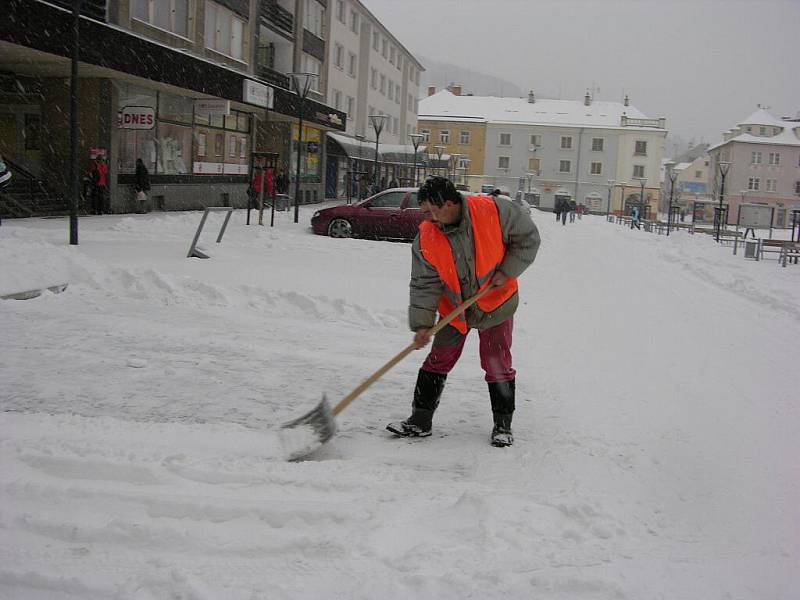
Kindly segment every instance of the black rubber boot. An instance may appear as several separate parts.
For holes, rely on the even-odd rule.
[[[494,425],[491,436],[491,441],[492,445],[500,447],[513,445],[513,436],[511,427],[513,415],[515,408],[515,380],[511,380],[504,382],[488,383],[489,392],[492,408]]]
[[[414,392],[414,398],[412,404],[412,415],[404,421],[399,423],[390,423],[386,428],[397,435],[422,437],[429,436],[431,432],[433,415],[439,403],[439,399],[444,388],[447,376],[426,371],[420,369]]]

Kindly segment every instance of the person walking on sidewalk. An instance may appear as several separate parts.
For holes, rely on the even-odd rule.
[[[387,429],[399,436],[425,437],[431,435],[433,417],[448,374],[459,359],[469,330],[477,329],[479,333],[481,365],[485,373],[494,421],[490,442],[496,446],[510,446],[513,442],[511,423],[515,407],[515,371],[512,365],[511,347],[514,315],[519,302],[517,279],[534,260],[540,245],[539,231],[529,216],[507,199],[488,196],[462,196],[448,178],[431,177],[419,189],[418,196],[421,208],[426,216],[412,245],[412,264],[410,286],[409,325],[414,334],[414,344],[420,350],[432,340],[429,331],[435,323],[437,310],[443,317],[459,304],[489,286],[495,288],[433,337],[432,347],[419,371],[413,397],[411,415],[406,421],[389,423]]]

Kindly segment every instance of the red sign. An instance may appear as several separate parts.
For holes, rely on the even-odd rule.
[[[153,128],[155,124],[155,112],[153,108],[141,106],[126,106],[119,112],[118,127],[124,129],[135,129],[148,130]]]

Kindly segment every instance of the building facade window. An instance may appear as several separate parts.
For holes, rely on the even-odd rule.
[[[325,7],[316,0],[305,0],[305,11],[303,27],[319,38],[324,40]]]
[[[183,37],[188,37],[188,18],[189,0],[134,0],[133,7],[133,15],[135,19],[145,22],[160,29],[171,32]]]
[[[537,148],[541,147],[542,143],[541,142],[541,135],[537,134],[534,134],[530,135],[530,144],[533,148]]]
[[[394,97],[394,84],[393,80],[389,79],[388,82],[388,97],[391,99],[395,98]]]
[[[356,77],[357,67],[357,55],[349,51],[348,56],[348,68],[347,72],[350,77]]]
[[[341,107],[341,103],[342,95],[341,91],[333,89],[331,94],[332,99],[331,101],[335,109],[339,110]]]
[[[647,156],[647,141],[635,141],[635,148],[634,155],[641,156]]]
[[[561,149],[571,149],[572,147],[572,137],[570,136],[561,136],[560,141],[560,145]]]
[[[343,24],[346,24],[346,6],[344,0],[336,0],[336,14],[337,20]]]
[[[512,133],[500,133],[499,136],[499,145],[504,146],[511,146],[512,139],[511,134]]]
[[[378,83],[378,75],[377,70],[373,67],[372,66],[371,71],[370,85],[372,89],[377,89]]]
[[[319,91],[319,82],[322,63],[314,57],[306,53],[303,53],[302,58],[302,65],[306,73],[312,73],[317,76],[310,78],[310,89],[314,91]]]
[[[393,125],[392,130],[395,135],[399,132],[399,119],[396,117],[392,117],[392,121]]]
[[[559,171],[561,173],[570,173],[571,171],[571,161],[569,160],[560,160]]]
[[[800,180],[795,182],[795,193],[796,195],[800,195]]]
[[[604,138],[593,138],[592,141],[592,151],[601,152],[604,150]]]
[[[350,19],[350,28],[353,33],[358,34],[359,32],[360,17],[359,13],[354,10],[351,10]]]
[[[243,54],[244,32],[245,26],[244,22],[230,10],[207,0],[205,10],[205,47],[238,60],[242,59]]]
[[[378,32],[373,30],[372,35],[372,47],[376,52],[379,51],[379,45],[380,37]]]
[[[750,177],[748,180],[748,190],[752,190],[756,191],[760,189],[760,178],[758,177]]]
[[[777,192],[777,180],[775,179],[769,178],[771,179],[766,179],[766,191],[769,192]]]
[[[595,175],[601,175],[602,173],[602,163],[600,162],[592,162],[590,168],[590,174]]]
[[[389,60],[390,64],[395,64],[396,56],[396,49],[394,46],[390,46],[390,55]]]
[[[633,168],[633,178],[637,178],[642,179],[645,177],[645,166],[643,165],[634,165]]]
[[[386,95],[386,77],[384,74],[380,74],[380,83],[379,90],[382,95]]]
[[[469,145],[471,142],[471,132],[469,131],[460,131],[459,136],[459,144],[464,145]]]
[[[528,158],[528,168],[529,172],[538,175],[540,174],[540,159],[536,158]]]
[[[780,154],[778,153],[769,153],[769,165],[772,165],[776,166],[780,165]]]
[[[344,66],[344,49],[342,45],[338,43],[334,43],[334,66],[340,70],[343,70]]]
[[[382,38],[382,48],[381,53],[384,58],[387,58],[388,54],[388,42],[386,38]]]
[[[419,133],[423,136],[422,141],[426,143],[430,142],[431,133],[431,129],[423,128],[419,130]]]
[[[510,157],[506,156],[499,156],[498,159],[498,169],[508,170],[510,167]]]
[[[751,164],[761,164],[762,162],[762,153],[760,152],[751,152]]]
[[[441,130],[439,136],[439,140],[441,144],[449,144],[450,142],[450,131],[448,130]]]
[[[355,100],[353,97],[349,96],[347,98],[346,109],[346,113],[351,119],[354,115]]]
[[[766,127],[762,126],[760,127],[759,128],[759,132],[761,136],[765,136],[766,134]]]

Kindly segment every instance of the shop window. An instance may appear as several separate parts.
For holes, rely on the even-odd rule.
[[[192,123],[194,100],[190,98],[185,98],[161,92],[159,95],[158,101],[159,111],[158,118],[162,120],[188,124]]]
[[[40,115],[32,113],[25,113],[24,120],[25,127],[24,131],[25,147],[25,151],[36,151],[40,150],[40,142],[41,120]]]
[[[168,123],[159,123],[157,130],[159,135],[156,139],[157,157],[156,174],[186,174],[190,172],[190,162],[192,143],[192,128]]]

